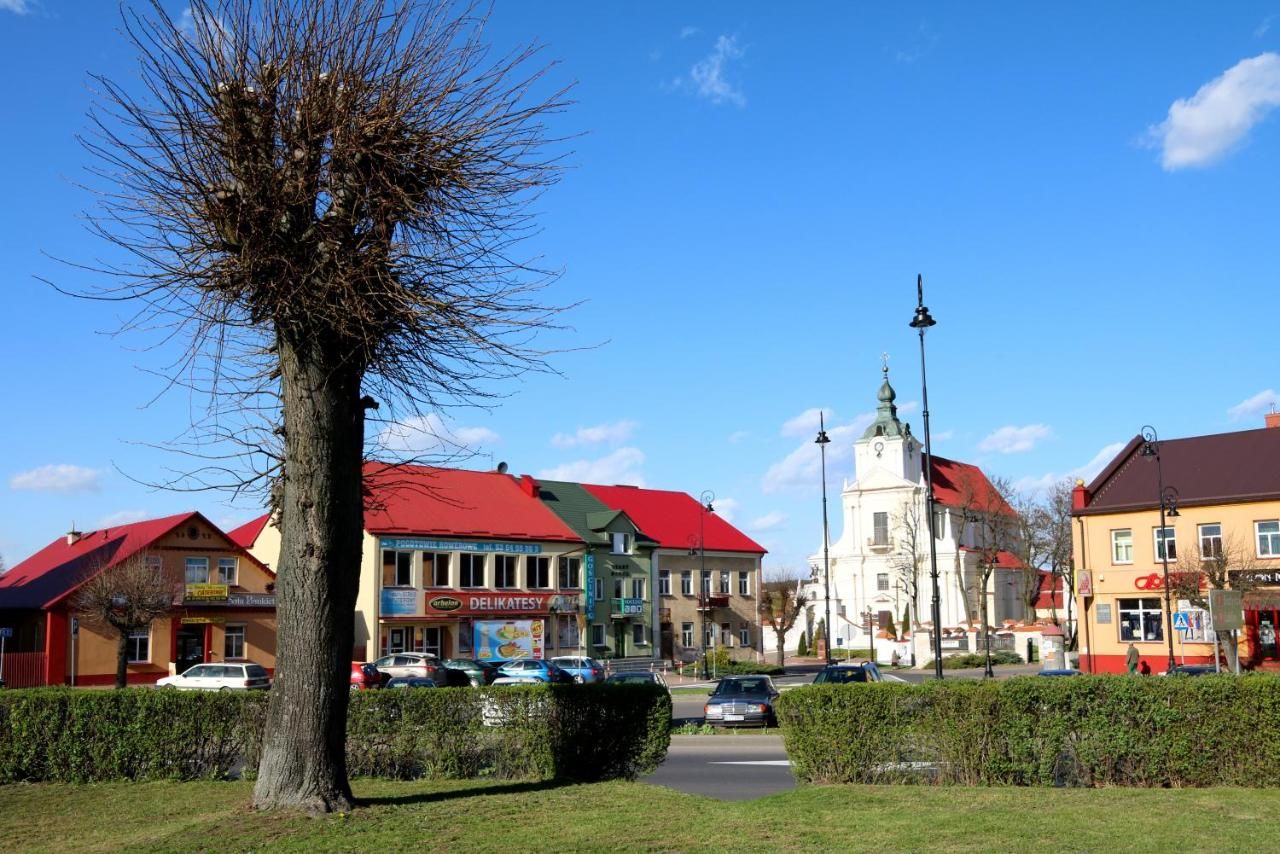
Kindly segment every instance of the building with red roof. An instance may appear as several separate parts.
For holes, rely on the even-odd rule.
[[[129,637],[128,682],[146,684],[196,663],[223,660],[250,660],[273,669],[275,647],[273,573],[198,512],[191,512],[88,532],[69,532],[0,576],[0,625],[14,630],[6,645],[4,675],[9,686],[114,683],[119,639],[112,627],[96,624],[78,609],[76,593],[91,577],[137,559],[173,584],[173,612]]]

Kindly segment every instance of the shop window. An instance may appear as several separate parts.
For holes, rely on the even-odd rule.
[[[233,586],[238,585],[238,560],[233,557],[231,558],[219,558],[218,563],[218,583]]]
[[[209,561],[207,557],[187,557],[185,560],[185,578],[186,584],[203,584],[209,582]]]
[[[478,588],[485,586],[485,556],[481,554],[463,553],[460,556],[460,587],[467,588]]]
[[[128,636],[127,645],[128,662],[138,664],[150,662],[150,628],[138,631],[131,631]]]
[[[686,648],[691,648],[694,643],[694,624],[691,622],[683,622],[681,625],[681,645]]]
[[[1133,562],[1133,542],[1131,529],[1119,529],[1111,531],[1112,551],[1112,564],[1127,564]]]
[[[558,557],[558,575],[559,587],[563,589],[581,589],[581,559],[574,557],[562,557]]]
[[[750,584],[750,572],[740,571],[738,574],[738,594],[745,597],[751,595]]]
[[[1117,599],[1120,641],[1143,641],[1154,642],[1163,640],[1164,616],[1160,598]]]
[[[450,587],[449,571],[450,555],[446,553],[423,552],[423,570],[425,583],[430,586],[437,587]]]
[[[224,632],[224,658],[228,660],[243,659],[245,655],[246,625],[226,625]]]
[[[579,623],[576,615],[557,615],[557,641],[559,649],[576,648],[580,645]]]
[[[1280,557],[1280,519],[1255,522],[1257,541],[1258,557]]]
[[[751,639],[750,624],[744,622],[739,624],[739,639],[741,647],[747,647],[751,645]]]
[[[648,645],[647,627],[643,624],[639,623],[632,624],[632,639],[634,644],[639,646]]]
[[[666,570],[659,570],[659,596],[671,596],[671,584],[670,571]]]
[[[526,561],[527,586],[531,589],[546,589],[550,587],[550,558],[543,556],[527,556]]]
[[[1162,529],[1158,528],[1153,530],[1155,553],[1156,561],[1171,560],[1176,560],[1177,556],[1176,539],[1176,530],[1170,526]]]
[[[383,587],[407,587],[412,586],[412,561],[413,553],[409,551],[383,550]]]
[[[692,571],[681,571],[681,592],[683,596],[692,596],[693,592]]]
[[[458,649],[463,657],[472,652],[473,644],[473,626],[471,620],[464,620],[459,624],[457,638],[458,636]]]
[[[1198,526],[1200,556],[1204,560],[1222,557],[1222,533],[1221,524],[1202,524]]]

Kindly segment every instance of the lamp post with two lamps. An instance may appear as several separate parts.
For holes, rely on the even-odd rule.
[[[824,415],[820,409],[820,430],[814,442],[820,446],[822,493],[823,528],[824,589],[825,612],[825,628],[824,632],[825,662],[828,666],[832,664],[831,634],[832,630],[830,600],[829,537],[825,467],[825,447],[831,441],[825,430]]]
[[[1166,672],[1173,673],[1176,665],[1173,637],[1173,624],[1171,594],[1168,563],[1169,557],[1169,540],[1166,518],[1176,518],[1180,515],[1177,508],[1178,490],[1172,486],[1166,487],[1163,482],[1162,466],[1157,433],[1151,425],[1145,425],[1141,432],[1143,443],[1141,455],[1156,460],[1157,482],[1160,516],[1160,527],[1157,536],[1157,545],[1162,563],[1165,613],[1165,631],[1168,643],[1168,660]]]
[[[713,491],[705,490],[700,494],[699,503],[700,508],[699,519],[699,541],[700,561],[699,596],[702,606],[703,674],[704,679],[710,679],[709,650],[707,644],[707,616],[711,608],[710,589],[706,568],[705,531],[705,524],[706,514],[714,511],[713,502],[715,496]]]
[[[919,332],[921,360],[923,421],[925,438],[925,457],[923,461],[926,478],[926,507],[928,523],[930,560],[932,638],[935,678],[941,680],[943,676],[941,646],[941,620],[939,574],[937,562],[932,461],[925,353],[925,330],[937,323],[923,303],[922,290],[922,275],[917,276],[918,305],[910,325]]]

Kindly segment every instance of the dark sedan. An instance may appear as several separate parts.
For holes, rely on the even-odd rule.
[[[466,680],[460,684],[481,687],[492,683],[497,674],[497,667],[489,663],[471,659],[452,658],[444,660],[445,668],[454,673],[462,674]],[[451,674],[449,685],[454,685]]]
[[[714,726],[734,727],[751,726],[768,726],[776,724],[773,705],[779,693],[768,676],[727,676],[720,681],[704,706],[705,723]]]

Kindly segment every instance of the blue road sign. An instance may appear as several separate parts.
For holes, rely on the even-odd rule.
[[[1190,616],[1187,612],[1179,611],[1174,614],[1173,626],[1176,631],[1189,631],[1191,627],[1190,622]]]

